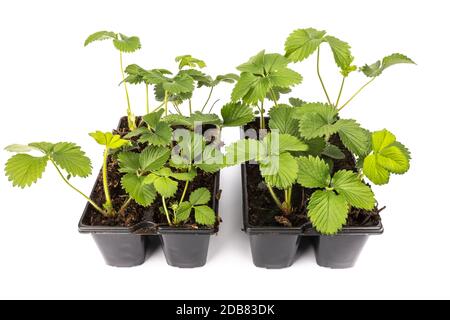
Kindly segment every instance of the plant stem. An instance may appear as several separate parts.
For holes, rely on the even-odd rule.
[[[265,113],[264,106],[264,101],[261,101],[261,105],[259,109],[260,111],[260,129],[265,129],[265,122],[264,111]]]
[[[149,114],[150,113],[149,100],[149,86],[146,82],[146,114]]]
[[[67,185],[85,198],[97,211],[106,216],[107,214],[105,211],[100,208],[97,204],[81,191],[71,184],[62,173],[58,166],[56,164],[53,159],[50,158],[50,160],[56,169],[58,173],[63,180]]]
[[[107,175],[107,161],[109,152],[109,148],[106,148],[104,152],[103,163],[102,173],[103,175],[103,185],[106,201],[104,206],[107,210],[108,215],[114,215],[112,203],[109,191]]]
[[[272,88],[270,90],[271,95],[276,107],[278,107],[278,105],[277,101],[276,96]]]
[[[208,97],[204,105],[201,110],[202,114],[204,111],[204,110],[209,102],[213,92],[214,88],[214,86],[212,86],[209,93]]]
[[[189,99],[189,112],[191,116],[192,114],[192,101],[193,100]]]
[[[337,108],[339,104],[340,100],[343,90],[346,78],[344,75],[343,77],[339,93],[335,106]]]
[[[352,95],[350,99],[339,108],[338,109],[339,112],[341,110],[350,103],[360,92],[376,79],[376,77],[374,77],[360,88],[354,95]]]
[[[189,181],[186,181],[185,187],[182,195],[180,199],[179,205],[180,204],[184,201],[185,195],[186,195],[189,184]]]
[[[168,114],[168,95],[169,97],[168,91],[165,91],[164,102],[165,112],[165,116],[169,115]]]
[[[266,184],[269,191],[274,201],[279,208],[279,209],[283,211],[283,208],[281,202],[276,195],[272,187],[268,184]]]
[[[182,115],[182,113],[178,107],[175,103],[172,103],[172,104],[176,110],[178,114]]]
[[[217,99],[212,105],[209,111],[209,113],[211,113],[214,107],[219,100],[220,102],[220,99]]]
[[[169,225],[171,226],[172,224],[168,210],[165,199],[165,197],[162,197],[162,199],[164,211],[166,215],[167,220]]]
[[[319,78],[321,84],[327,99],[328,102],[331,106],[332,104],[325,86],[320,73],[320,47],[318,47],[317,52],[317,64],[316,68],[317,70],[317,74]]]
[[[131,203],[132,199],[133,198],[129,197],[128,198],[121,207],[119,211],[119,214],[124,214],[124,212],[129,205]]]
[[[127,107],[128,123],[130,131],[135,129],[135,121],[133,118],[131,110],[131,106],[130,101],[127,84],[125,81],[125,75],[123,65],[123,54],[121,50],[120,53],[120,65],[122,77],[123,82],[125,90],[127,103]]]

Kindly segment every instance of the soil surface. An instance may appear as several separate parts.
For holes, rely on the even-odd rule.
[[[106,226],[131,227],[144,220],[149,219],[156,224],[167,225],[167,221],[165,215],[159,210],[162,206],[161,198],[158,196],[154,204],[148,208],[143,207],[132,201],[125,211],[115,217],[106,217],[97,211],[90,205],[89,206],[83,220],[83,224],[94,226]],[[112,201],[115,209],[119,210],[123,204],[127,199],[127,194],[122,188],[120,182],[123,174],[119,172],[119,165],[116,157],[113,153],[108,159],[108,184]],[[212,198],[208,206],[213,207],[213,197],[220,198],[220,191],[214,195],[214,189],[215,175],[199,171],[198,176],[190,183],[186,197],[188,199],[190,192],[200,187],[204,187],[211,191]],[[96,203],[100,205],[105,202],[102,173],[100,173],[91,195],[91,199]],[[124,137],[129,131],[126,118],[122,118],[119,125],[118,129],[114,130],[114,134],[119,134]],[[199,229],[191,215],[191,219],[186,222],[183,227]],[[179,187],[175,199],[179,199],[183,191],[185,182],[179,180]],[[145,145],[139,145],[139,149],[143,149]],[[140,117],[136,120],[139,124]],[[170,207],[170,201],[166,204]]]
[[[249,224],[252,226],[272,226],[299,227],[308,222],[307,213],[307,206],[309,198],[315,190],[304,188],[298,185],[294,186],[292,196],[292,205],[294,209],[292,213],[288,215],[283,214],[274,202],[265,184],[258,165],[252,164],[246,164],[247,176],[247,188],[249,207]],[[384,208],[379,209],[377,205],[372,211],[363,210],[355,208],[351,208],[346,226],[373,226],[378,224],[381,219],[379,214]],[[336,134],[330,140],[330,142],[340,147],[346,156],[346,158],[341,160],[334,160],[334,165],[333,172],[340,170],[349,170],[356,171],[355,160],[351,153],[344,147]],[[259,118],[257,121],[250,123],[245,129],[251,128],[257,130],[259,129]],[[282,191],[274,189],[280,199],[285,199]]]

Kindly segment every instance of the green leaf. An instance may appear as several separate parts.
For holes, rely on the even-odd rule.
[[[139,127],[131,131],[122,138],[127,139],[129,139],[140,136],[145,133],[148,133],[149,131],[150,130],[146,127]]]
[[[156,192],[155,187],[151,184],[145,184],[145,176],[138,176],[133,173],[128,173],[122,177],[121,182],[122,186],[126,192],[130,195],[130,197],[134,200],[139,204],[145,207],[149,206],[153,203],[156,198]]]
[[[321,138],[316,138],[308,140],[305,140],[305,142],[308,146],[308,150],[305,155],[310,155],[314,157],[319,156],[320,156],[326,147],[327,144],[324,138],[320,137]]]
[[[212,84],[213,86],[217,85],[221,82],[230,83],[234,83],[238,81],[239,80],[239,76],[238,75],[231,73],[227,73],[229,74],[219,75],[217,76]]]
[[[138,141],[142,143],[147,143],[150,145],[161,146],[165,146],[171,143],[172,139],[172,131],[169,125],[165,122],[159,122],[156,126],[154,130],[150,131],[149,129],[146,133],[143,133]]]
[[[115,48],[122,52],[129,53],[134,52],[140,49],[141,47],[140,39],[139,38],[135,36],[129,37],[119,33],[120,38],[117,38],[113,39],[113,43],[115,47]]]
[[[345,159],[345,155],[341,150],[340,148],[335,145],[331,144],[326,145],[326,146],[321,153],[321,154],[331,158],[334,159],[340,160]]]
[[[171,126],[182,126],[191,127],[192,125],[192,123],[189,118],[178,114],[172,114],[174,115],[169,115],[164,117],[162,120],[162,121],[166,122]]]
[[[122,152],[118,154],[118,159],[120,167],[119,171],[123,173],[128,173],[137,172],[140,168],[140,155],[139,153],[131,152]]]
[[[100,31],[92,34],[85,40],[84,45],[85,46],[86,46],[95,41],[100,41],[113,39],[117,39],[117,34],[113,32],[107,31]]]
[[[237,68],[242,72],[240,78],[233,89],[232,96],[233,102],[242,99],[245,103],[253,105],[265,99],[268,93],[275,88],[279,87],[284,88],[288,88],[293,85],[300,83],[302,79],[301,75],[286,67],[289,62],[286,58],[278,54],[266,54],[265,51],[261,51],[247,62]]]
[[[208,204],[211,199],[211,195],[210,191],[206,188],[200,188],[190,193],[189,201],[193,206],[200,205],[204,205]]]
[[[371,154],[364,159],[363,167],[363,171],[364,175],[368,177],[372,182],[378,185],[383,185],[388,183],[390,175],[389,171],[384,168],[377,163],[376,155],[372,154]]]
[[[12,182],[13,186],[17,186],[23,188],[30,186],[43,176],[42,175],[45,170],[48,161],[48,157],[36,157],[26,154],[16,154],[10,158],[7,162],[5,166],[5,173],[8,178],[8,180]]]
[[[187,172],[179,172],[171,173],[171,175],[169,175],[177,180],[186,181],[193,181],[195,178],[197,174],[197,170],[193,169]]]
[[[247,72],[241,74],[239,81],[236,84],[232,92],[232,100],[237,101],[241,99],[246,103],[252,105],[256,104],[265,98],[270,89],[270,83],[268,79],[263,77],[259,77]]]
[[[328,235],[336,234],[347,221],[349,207],[347,202],[343,195],[336,195],[333,191],[327,190],[326,191],[318,190],[313,193],[309,201],[308,208],[308,216],[316,230],[323,234]]]
[[[33,147],[29,145],[13,144],[6,147],[5,146],[5,150],[9,152],[20,153],[25,153],[30,152],[36,150],[41,151],[40,149]]]
[[[299,124],[300,132],[303,137],[307,139],[311,139],[321,137],[329,137],[338,131],[338,127],[334,124],[327,121],[321,114],[317,113],[308,113],[303,116],[300,120]]]
[[[406,56],[398,53],[394,53],[394,54],[384,57],[382,61],[378,61],[370,65],[366,65],[360,68],[360,72],[361,71],[368,77],[376,77],[382,74],[384,70],[396,64],[415,64],[415,62]]]
[[[220,150],[216,145],[210,144],[205,147],[202,156],[201,161],[195,161],[194,165],[201,170],[205,172],[212,173],[216,172],[225,167],[225,160],[223,155]]]
[[[155,129],[158,124],[161,120],[161,118],[164,112],[164,109],[161,108],[161,109],[155,112],[152,112],[148,114],[143,117],[144,122],[146,122],[151,128]]]
[[[345,147],[358,156],[362,156],[368,154],[371,146],[371,135],[369,131],[360,127],[360,125],[354,120],[338,120],[335,125],[339,128],[338,132],[341,140]]]
[[[263,143],[257,140],[253,139],[244,139],[233,143],[226,147],[226,159],[227,165],[231,166],[240,164],[249,161],[262,158],[262,157],[266,156],[267,152],[265,148]]]
[[[297,178],[299,170],[296,159],[289,153],[286,152],[279,155],[275,155],[269,156],[267,160],[260,163],[260,169],[261,173],[265,180],[268,184],[275,187],[279,189],[286,189],[292,186],[295,182]]]
[[[375,200],[374,195],[370,187],[363,183],[356,173],[346,170],[340,170],[333,175],[332,181],[332,185],[336,191],[346,199],[348,203],[354,207],[367,210],[372,210],[375,205]]]
[[[179,67],[180,71],[184,67],[186,66],[194,68],[199,67],[197,68],[202,68],[206,67],[206,63],[202,60],[195,58],[190,55],[183,55],[175,58],[175,61],[179,63]]]
[[[308,114],[319,114],[323,118],[325,122],[330,123],[330,124],[335,122],[337,114],[338,113],[336,108],[328,104],[320,103],[305,103],[300,107],[294,108],[295,111],[293,115],[296,119],[300,119]]]
[[[295,109],[290,107],[284,106],[273,107],[269,112],[270,119],[269,122],[269,127],[272,131],[278,129],[280,134],[288,134],[294,136],[298,136],[298,128],[299,124],[297,118],[295,120],[293,116],[295,112]]]
[[[121,138],[120,135],[114,134],[110,132],[105,132],[98,131],[88,134],[95,139],[100,145],[103,145],[110,149],[117,149],[129,143],[129,141]]]
[[[324,39],[330,46],[333,53],[334,59],[338,67],[343,71],[348,71],[354,59],[352,55],[350,50],[351,48],[349,44],[336,38],[332,36],[325,36]]]
[[[297,158],[298,166],[298,183],[307,188],[324,188],[329,186],[331,178],[330,175],[330,168],[326,162],[318,157],[307,156],[309,157],[301,157]]]
[[[298,98],[289,98],[289,104],[290,102],[291,106],[296,107],[302,107],[305,103],[306,105],[306,102]]]
[[[173,180],[168,177],[159,177],[153,183],[158,193],[162,196],[166,198],[170,198],[170,197],[174,196],[178,188],[178,182]]]
[[[276,71],[273,71],[269,78],[271,83],[271,88],[277,87],[284,88],[288,88],[292,86],[293,85],[301,83],[303,79],[301,75],[293,70],[286,68],[282,68]]]
[[[183,74],[175,76],[172,80],[164,82],[162,84],[164,90],[173,94],[188,93],[192,92],[194,89],[194,81],[190,76]]]
[[[53,143],[43,142],[38,142],[36,143],[30,143],[29,146],[33,148],[35,148],[48,155],[50,155],[53,151],[54,145]]]
[[[61,142],[55,144],[53,148],[52,158],[58,166],[63,169],[72,176],[86,177],[90,175],[92,171],[91,161],[90,160],[81,149],[80,147],[73,143],[65,142]]]
[[[379,152],[376,156],[376,160],[378,164],[390,172],[398,174],[402,174],[406,173],[409,169],[409,161],[407,157],[400,148],[395,146],[391,146],[385,148]]]
[[[308,145],[303,142],[296,137],[288,134],[278,134],[275,130],[267,134],[263,141],[265,147],[269,154],[274,155],[278,155],[287,151],[305,151],[308,149]]]
[[[242,126],[252,121],[253,121],[254,117],[252,109],[248,105],[244,105],[240,102],[232,102],[223,106],[221,110],[221,114],[223,119],[223,126],[225,127]]]
[[[396,136],[389,131],[385,129],[379,131],[373,132],[372,137],[372,147],[375,152],[380,152],[380,151],[394,143],[396,140]]]
[[[196,223],[203,225],[209,226],[213,226],[216,222],[216,216],[214,210],[207,206],[196,206],[195,208],[194,206],[195,214],[195,219]]]
[[[144,149],[140,155],[140,166],[142,170],[147,171],[155,171],[161,169],[165,165],[168,160],[170,156],[170,149],[162,147],[156,146],[150,146]]]
[[[406,146],[401,143],[397,141],[393,143],[392,142],[391,146],[395,146],[395,147],[399,148],[409,161],[411,160],[411,154],[409,150]]]
[[[179,222],[183,222],[189,219],[193,207],[192,206],[189,202],[186,201],[181,203],[175,213],[176,221]]]
[[[191,113],[190,120],[193,125],[196,122],[200,123],[203,125],[211,124],[212,125],[221,125],[222,123],[221,119],[215,114],[203,113],[197,111],[192,114]]]
[[[281,98],[281,94],[287,94],[291,92],[292,91],[290,88],[274,87],[273,87],[270,92],[267,93],[266,98],[272,101],[277,101]]]
[[[306,29],[299,29],[292,32],[287,39],[285,43],[285,49],[286,55],[290,60],[294,62],[298,62],[303,60],[310,56],[320,45],[324,41],[323,37],[325,36],[326,32],[317,30],[312,28]]]

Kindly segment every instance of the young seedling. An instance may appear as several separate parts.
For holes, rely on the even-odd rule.
[[[98,205],[69,181],[73,177],[88,177],[92,171],[91,161],[85,154],[80,147],[73,143],[67,142],[52,143],[46,142],[41,142],[37,143],[31,143],[27,145],[11,145],[5,148],[7,151],[17,153],[8,160],[5,166],[5,171],[6,175],[13,185],[22,188],[28,187],[39,180],[44,172],[49,162],[53,165],[61,178],[67,185],[81,195],[100,213],[107,216],[107,212]],[[36,152],[41,154],[41,156],[35,156],[28,154],[32,152]]]
[[[208,190],[203,188],[191,193],[189,201],[185,201],[189,184],[197,175],[197,169],[213,173],[224,166],[217,164],[209,164],[207,159],[199,162],[199,156],[203,155],[210,156],[216,156],[221,151],[212,152],[213,147],[207,147],[205,137],[186,130],[177,137],[180,138],[178,153],[173,155],[169,162],[171,148],[167,146],[148,145],[141,153],[129,152],[123,152],[118,155],[121,172],[125,173],[122,179],[122,186],[136,202],[144,206],[151,206],[159,193],[163,205],[162,209],[169,225],[179,225],[188,219],[193,208],[195,212],[195,220],[198,224],[210,226],[214,225],[216,220],[214,211],[205,205],[210,201],[210,194]],[[178,201],[174,199],[169,207],[168,201],[176,195],[179,188],[179,181],[185,182],[183,191]],[[145,116],[153,116],[159,122],[160,112]],[[148,123],[153,122],[147,119]],[[197,197],[201,193],[201,197]]]
[[[97,132],[90,133],[89,135],[96,140],[97,143],[105,147],[103,158],[102,177],[103,183],[103,187],[106,201],[103,205],[103,209],[106,216],[113,216],[118,215],[114,208],[112,202],[109,189],[108,180],[108,157],[111,150],[118,149],[130,143],[128,140],[121,139],[120,135],[115,135],[109,132],[95,131]],[[123,212],[130,202],[132,198],[129,198],[118,212]]]
[[[292,201],[292,187],[296,182],[299,171],[295,154],[299,152],[303,152],[308,150],[308,145],[293,135],[289,134],[284,125],[278,126],[276,120],[269,123],[272,131],[264,137],[262,141],[252,139],[240,140],[227,147],[226,152],[227,163],[237,164],[255,160],[259,165],[261,174],[274,201],[281,211],[287,215],[291,214],[293,210]],[[284,192],[284,201],[281,201],[274,191],[274,187]]]
[[[289,60],[283,56],[275,53],[266,55],[265,51],[262,51],[247,62],[237,67],[241,73],[240,78],[236,84],[232,92],[232,100],[237,101],[242,100],[245,104],[258,107],[260,117],[260,128],[264,130],[265,126],[264,114],[265,112],[264,103],[265,99],[268,98],[273,101],[276,106],[281,93],[290,91],[291,86],[298,84],[302,81],[301,75],[294,71],[288,68]]]
[[[204,115],[205,110],[210,100],[214,89],[220,82],[233,83],[240,77],[234,74],[219,75],[215,79],[199,70],[207,66],[205,62],[190,55],[179,56],[175,59],[178,64],[178,70],[177,74],[173,76],[172,72],[165,69],[155,69],[147,70],[137,65],[131,65],[127,67],[125,71],[128,75],[125,79],[125,82],[133,84],[145,83],[146,88],[147,112],[149,114],[149,105],[148,90],[150,85],[154,85],[154,91],[156,100],[162,103],[153,111],[157,111],[160,108],[164,107],[166,117],[169,113],[169,103],[172,104],[176,112],[175,118],[183,116],[182,105],[184,101],[188,101],[189,113],[189,117],[196,113]],[[200,88],[204,86],[211,88],[207,99],[200,111],[194,112],[192,104],[192,98],[195,87]],[[211,113],[214,103],[209,112]]]
[[[135,36],[128,37],[123,34],[107,31],[100,31],[90,35],[85,41],[84,46],[86,46],[95,41],[112,40],[114,46],[120,53],[120,66],[122,81],[125,80],[125,76],[123,64],[123,53],[131,53],[136,51],[141,48],[141,44],[139,38]],[[129,94],[126,82],[125,81],[124,85],[127,103],[127,107],[128,125],[130,130],[136,129],[135,117],[132,112]]]
[[[354,59],[351,53],[351,48],[349,44],[335,37],[329,35],[324,31],[309,28],[307,29],[299,29],[292,32],[287,39],[285,43],[285,56],[293,62],[301,62],[310,56],[315,52],[317,52],[316,68],[318,77],[327,100],[328,104],[340,110],[349,104],[358,94],[378,77],[386,69],[396,64],[415,64],[411,59],[402,54],[395,53],[385,57],[382,61],[378,61],[370,65],[365,65],[359,69],[365,75],[371,79],[359,89],[344,103],[340,106],[340,102],[346,80],[349,75],[358,69],[353,63]],[[331,47],[335,62],[339,68],[342,76],[342,80],[337,99],[333,104],[320,73],[320,48],[323,43],[327,43]]]
[[[316,230],[324,234],[334,234],[338,232],[346,222],[351,207],[368,210],[372,210],[375,205],[374,195],[370,187],[363,183],[356,173],[346,170],[339,170],[331,178],[329,166],[323,160],[318,157],[301,157],[297,159],[299,168],[298,183],[307,188],[319,188],[312,195],[309,201],[308,208],[308,216]]]

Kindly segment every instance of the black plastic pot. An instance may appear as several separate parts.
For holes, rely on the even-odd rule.
[[[142,222],[130,228],[122,227],[90,226],[86,220],[87,212],[92,209],[88,202],[80,220],[78,228],[80,233],[84,233],[91,234],[104,258],[106,263],[111,266],[120,267],[130,267],[137,266],[145,262],[146,255],[147,241],[158,241],[158,236],[160,237],[168,265],[184,268],[191,268],[203,266],[206,263],[210,236],[218,232],[218,227],[205,229],[185,229],[162,226],[158,226],[152,222],[151,217],[152,215],[150,209],[146,214]],[[218,205],[219,201],[215,195],[219,194],[220,182],[220,171],[215,174],[212,206],[214,211],[218,214]],[[99,183],[99,176],[95,185]]]
[[[301,237],[302,228],[266,227],[250,226],[248,217],[249,213],[248,204],[247,175],[246,163],[241,165],[242,187],[243,207],[244,231],[249,235],[252,255],[254,265],[258,267],[270,269],[277,269],[289,267],[294,263],[298,249]]]
[[[165,226],[158,227],[158,231],[167,263],[172,266],[182,268],[192,268],[201,267],[206,265],[209,246],[210,236],[218,232],[218,227],[207,229],[196,229],[198,230],[176,228]],[[219,204],[219,200],[217,196],[220,192],[220,171],[215,174],[212,202],[212,208],[218,216]]]
[[[383,233],[383,227],[381,221],[377,226],[351,227],[344,227],[343,230],[334,236],[325,236],[321,235],[311,227],[310,222],[296,228],[280,227],[266,227],[250,226],[248,217],[249,211],[247,183],[247,164],[241,165],[242,185],[244,230],[249,236],[253,261],[255,266],[269,269],[276,269],[290,267],[295,261],[300,241],[304,237],[313,237],[316,255],[317,264],[323,267],[336,268],[350,268],[354,265],[369,236]]]
[[[313,236],[317,264],[321,266],[336,269],[350,268],[354,266],[370,235],[378,235],[384,232],[381,222],[377,226],[357,227],[344,227],[343,230],[336,235],[330,236],[319,235],[312,227],[308,227],[302,232],[306,236]]]

